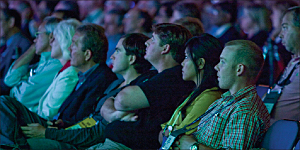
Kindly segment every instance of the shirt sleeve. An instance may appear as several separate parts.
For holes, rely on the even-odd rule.
[[[78,79],[77,72],[72,68],[68,68],[70,72],[67,74],[63,74],[63,72],[58,76],[64,76],[62,77],[58,77],[54,80],[59,80],[57,81],[53,81],[49,88],[52,88],[50,92],[49,90],[49,93],[46,92],[45,94],[49,94],[46,96],[44,95],[42,98],[45,96],[45,99],[41,101],[40,101],[38,114],[42,117],[47,119],[50,120],[56,115],[59,109],[62,104],[71,93],[75,87],[78,81]],[[66,70],[64,71],[69,71],[67,70]]]
[[[5,77],[4,81],[7,86],[12,87],[16,85],[23,79],[28,78],[27,76],[26,78],[26,74],[28,71],[28,65],[24,65],[16,69],[12,69],[12,68],[14,64],[14,62],[10,67]]]

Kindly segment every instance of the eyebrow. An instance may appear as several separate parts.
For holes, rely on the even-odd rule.
[[[282,25],[280,26],[288,25],[288,23],[282,23]]]

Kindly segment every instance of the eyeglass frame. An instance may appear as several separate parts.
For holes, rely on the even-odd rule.
[[[45,31],[43,32],[37,32],[35,33],[35,37],[38,37],[38,35],[44,33],[48,33]]]

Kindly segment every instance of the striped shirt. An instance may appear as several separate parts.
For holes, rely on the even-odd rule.
[[[248,149],[254,147],[257,141],[262,138],[263,134],[266,132],[270,125],[270,116],[265,106],[259,96],[257,95],[255,86],[249,86],[245,88],[240,90],[236,94],[231,95],[229,91],[223,94],[221,98],[215,101],[207,110],[213,109],[210,113],[200,120],[198,130],[194,134],[198,142],[205,145],[215,149],[225,148],[240,149]]]

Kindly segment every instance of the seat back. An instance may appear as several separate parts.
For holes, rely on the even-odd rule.
[[[298,142],[299,136],[299,128],[300,126],[298,121],[283,120],[279,120],[276,122],[270,127],[265,135],[264,139],[263,139],[261,147],[263,148],[270,149],[285,149],[285,150],[289,149],[293,149],[297,142]]]
[[[299,140],[294,149],[295,150],[300,150],[300,140]]]

